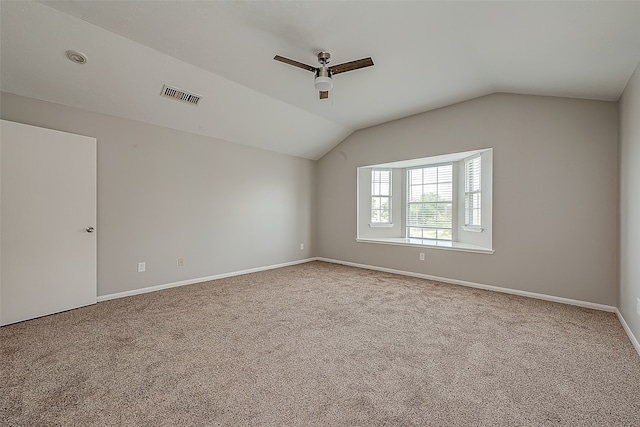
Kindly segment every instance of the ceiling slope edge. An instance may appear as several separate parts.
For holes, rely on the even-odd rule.
[[[354,131],[351,129],[249,88],[108,31],[82,20],[35,2],[3,2],[1,17],[1,69],[0,90],[7,92],[94,112],[135,120],[289,155],[314,160],[318,159]],[[203,95],[198,107],[162,97],[160,93],[164,83]],[[65,52],[70,49],[85,53],[89,61],[81,66],[66,59]]]

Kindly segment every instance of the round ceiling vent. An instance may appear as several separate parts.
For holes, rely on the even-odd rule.
[[[87,56],[82,53],[73,50],[69,50],[65,52],[68,59],[75,63],[80,64],[85,64],[87,61]]]

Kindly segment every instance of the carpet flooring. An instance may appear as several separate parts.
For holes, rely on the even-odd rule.
[[[320,262],[299,265],[103,302],[95,305],[0,328],[0,424],[4,426],[496,426],[638,426],[640,422],[640,359],[614,314],[555,303]]]

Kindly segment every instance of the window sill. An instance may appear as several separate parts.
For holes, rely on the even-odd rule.
[[[424,247],[454,251],[468,252],[488,254],[493,254],[495,251],[489,248],[482,247],[458,242],[445,241],[427,240],[407,238],[378,238],[374,239],[366,238],[357,238],[356,242],[404,246],[419,247]]]
[[[393,227],[393,224],[391,223],[371,223],[370,222],[369,227],[373,228],[386,227]]]

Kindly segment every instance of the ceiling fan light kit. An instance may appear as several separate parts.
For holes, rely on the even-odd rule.
[[[319,95],[320,99],[328,99],[328,93],[333,87],[332,76],[344,72],[355,70],[375,65],[370,57],[329,67],[327,65],[330,61],[331,54],[327,52],[321,52],[317,54],[320,67],[315,67],[277,55],[273,59],[315,73],[314,85],[315,89],[319,91]]]
[[[333,87],[333,83],[331,78],[327,75],[325,76],[319,75],[315,78],[314,83],[314,87],[319,91],[328,91],[332,89]]]

